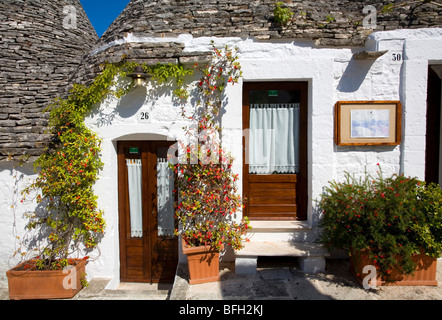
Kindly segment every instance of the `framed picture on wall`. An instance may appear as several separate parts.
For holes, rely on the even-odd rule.
[[[335,106],[335,143],[342,146],[349,145],[399,145],[401,141],[401,123],[402,113],[400,101],[338,101]]]

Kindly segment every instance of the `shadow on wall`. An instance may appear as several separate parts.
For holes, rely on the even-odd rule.
[[[33,163],[26,163],[20,164],[19,162],[21,161],[1,161],[0,164],[0,172],[6,171],[10,171],[9,172],[10,177],[15,175],[14,171],[16,171],[20,173],[20,174],[19,178],[21,179],[25,177],[26,176],[30,176],[35,174]]]
[[[119,114],[121,118],[129,118],[135,115],[135,114],[143,105],[146,100],[147,96],[147,88],[144,86],[137,86],[120,99],[115,110],[115,112]]]
[[[135,116],[140,109],[148,104],[153,109],[159,103],[164,103],[164,98],[170,97],[170,101],[165,102],[167,105],[171,105],[175,108],[181,107],[184,105],[196,105],[199,99],[195,88],[190,88],[189,99],[187,102],[183,99],[174,95],[173,92],[176,88],[175,82],[170,82],[159,84],[153,81],[152,80],[149,84],[133,87],[129,92],[120,98],[115,106],[112,105],[112,102],[104,100],[100,105],[92,110],[91,116],[96,117],[96,124],[100,127],[110,125],[111,126],[117,115],[123,119],[128,119]]]
[[[100,127],[108,125],[111,125],[117,115],[123,118],[129,118],[135,114],[143,105],[146,100],[147,94],[147,90],[145,86],[138,86],[133,89],[120,99],[116,107],[108,111],[106,101],[101,104],[98,108],[94,108],[91,113],[92,116],[97,116],[96,124]]]
[[[6,214],[11,207],[15,212],[15,209],[20,207],[24,204],[21,203],[22,197],[21,193],[32,181],[36,174],[33,163],[25,163],[21,164],[19,159],[18,161],[4,161],[0,162],[0,193],[3,197],[0,201],[0,205],[2,205],[2,211]]]
[[[34,229],[28,229],[29,222],[36,220],[27,217],[33,214],[40,219],[44,219],[52,213],[52,217],[58,217],[59,211],[51,211],[49,206],[49,199],[44,199],[39,203],[36,202],[36,196],[40,191],[33,191],[24,197],[21,192],[32,183],[37,176],[33,163],[25,163],[21,164],[16,161],[9,161],[7,162],[0,162],[0,180],[3,182],[0,185],[0,192],[5,198],[10,195],[10,202],[1,202],[4,217],[4,221],[11,219],[12,225],[10,226],[16,239],[10,242],[15,244],[15,248],[11,246],[11,257],[8,263],[10,268],[21,262],[33,257],[37,249],[44,247],[47,238],[54,230],[47,225],[43,224]],[[13,258],[13,253],[19,247],[28,254],[22,256],[17,255]],[[89,253],[93,250],[87,249],[83,249],[84,253]],[[99,242],[104,236],[104,234],[99,237]],[[61,206],[61,214],[65,214]],[[77,248],[78,243],[73,242]],[[8,244],[2,243],[6,247]]]
[[[373,64],[374,64],[375,60],[356,60],[352,59],[347,66],[338,84],[337,89],[341,92],[354,92],[358,90],[365,79],[369,71]]]

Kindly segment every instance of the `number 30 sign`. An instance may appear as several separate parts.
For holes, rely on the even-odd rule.
[[[403,55],[402,51],[390,51],[390,61],[393,63],[397,64],[401,64],[403,61]]]

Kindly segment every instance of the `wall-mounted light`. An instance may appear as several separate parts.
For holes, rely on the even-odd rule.
[[[128,73],[128,77],[131,77],[137,86],[141,86],[143,84],[143,80],[150,78],[150,75],[146,74],[141,66],[136,66],[133,73],[129,74]]]

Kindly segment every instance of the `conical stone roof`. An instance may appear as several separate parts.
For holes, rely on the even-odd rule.
[[[396,8],[391,13],[381,13],[383,7],[393,1],[377,0],[372,1],[344,0],[319,0],[313,1],[285,0],[286,5],[294,14],[292,20],[285,25],[275,22],[274,16],[275,0],[132,0],[126,8],[102,36],[98,45],[102,45],[120,39],[129,33],[136,35],[155,37],[175,37],[181,34],[190,34],[194,37],[212,36],[221,37],[239,37],[243,38],[252,37],[258,40],[287,39],[306,39],[313,40],[317,46],[362,46],[366,38],[372,31],[380,31],[407,28],[440,27],[442,23],[442,6],[430,3],[418,3]],[[363,22],[373,10],[366,7],[369,4],[376,9],[376,28],[364,27]],[[395,0],[396,5],[405,1]]]
[[[43,143],[45,139],[44,133],[47,122],[47,114],[43,114],[42,110],[55,98],[63,94],[70,78],[79,65],[84,55],[89,52],[98,38],[96,33],[78,0],[1,0],[0,5],[0,161],[12,156],[38,156],[44,148]]]
[[[0,9],[0,161],[11,156],[37,156],[43,151],[45,139],[43,134],[47,120],[40,112],[56,96],[63,95],[71,83],[86,83],[102,70],[100,66],[106,61],[113,63],[126,59],[148,64],[189,61],[208,53],[200,52],[185,52],[183,41],[174,41],[179,35],[187,34],[195,37],[227,37],[252,38],[257,41],[306,40],[317,46],[363,47],[370,32],[408,28],[442,27],[442,6],[420,2],[410,6],[398,7],[392,13],[380,14],[381,10],[389,1],[375,0],[369,3],[377,8],[376,28],[372,29],[362,26],[367,14],[363,11],[368,2],[355,0],[319,0],[315,1],[285,0],[287,6],[293,13],[293,19],[284,26],[274,20],[275,0],[132,0],[99,40],[78,0],[1,0]],[[75,6],[77,28],[66,28],[62,23],[67,21],[67,13],[62,11],[68,6]],[[165,41],[145,41],[148,37]],[[125,41],[130,33],[132,41]]]
[[[374,31],[378,31],[411,28],[442,27],[442,7],[429,3],[422,3],[412,6],[397,7],[390,13],[380,14],[381,9],[390,1],[375,0],[369,3],[377,9],[376,29],[370,29],[362,24],[371,11],[366,12],[367,1],[353,0],[319,0],[313,1],[285,0],[286,5],[293,13],[293,18],[285,25],[276,22],[274,16],[275,0],[132,0],[98,41],[90,55],[84,61],[72,82],[87,83],[99,73],[103,62],[115,63],[125,60],[148,64],[165,63],[190,63],[204,60],[208,52],[190,52],[186,50],[182,35],[190,35],[194,38],[203,37],[221,37],[252,38],[257,41],[287,41],[300,40],[310,42],[312,46],[342,47],[364,47],[366,38]]]

